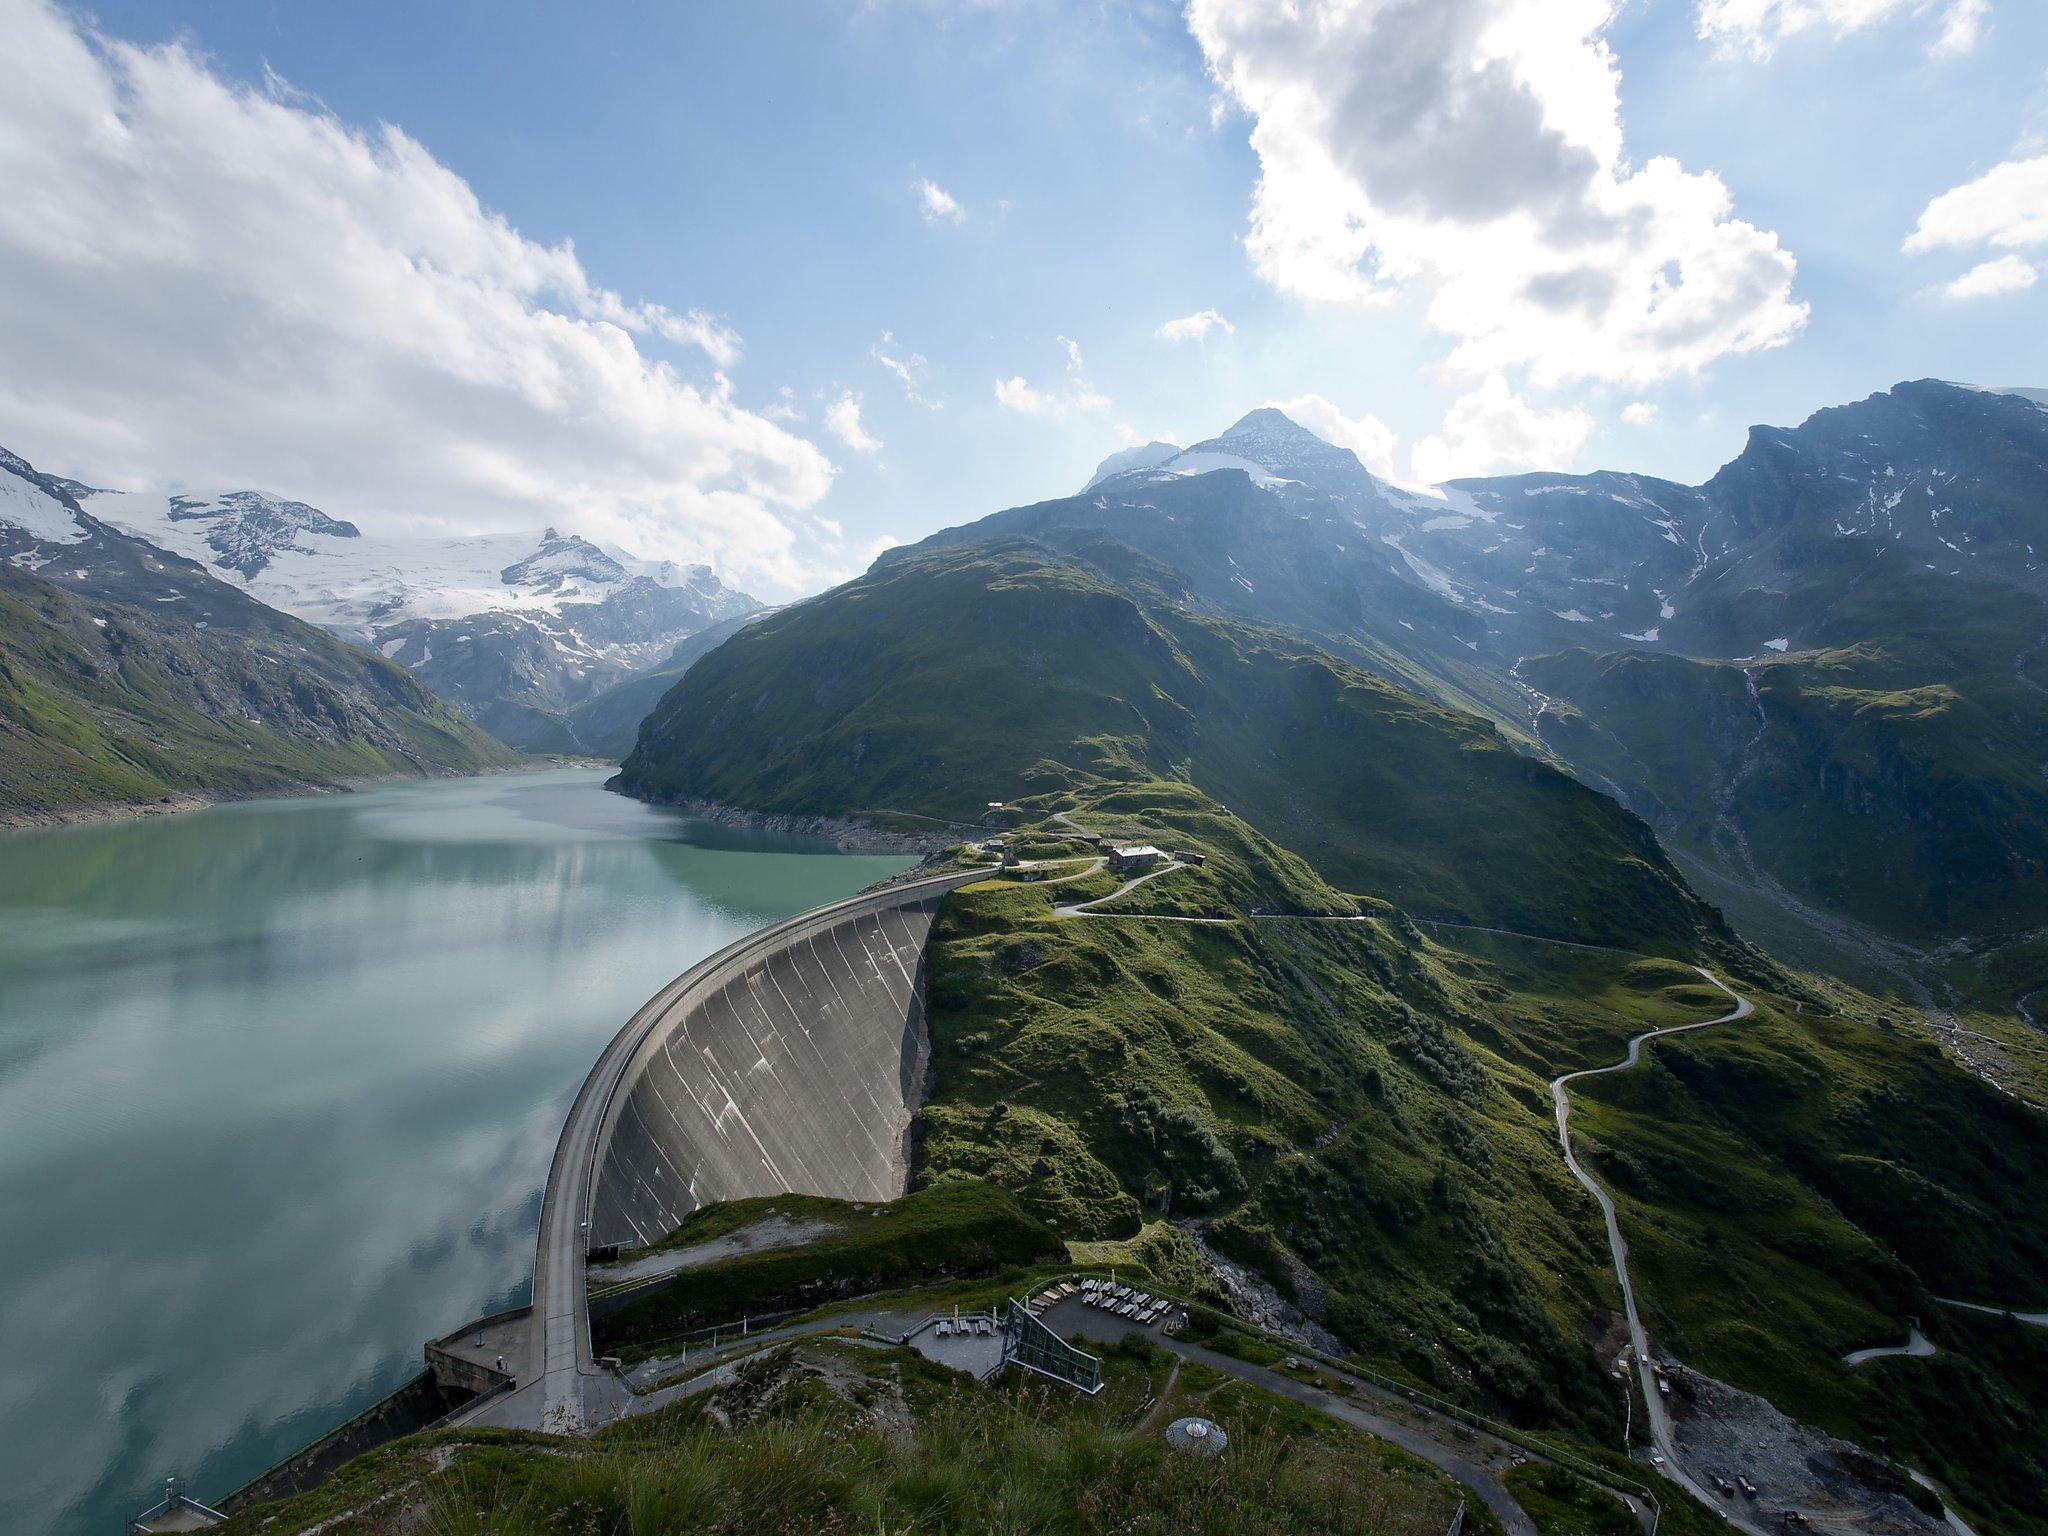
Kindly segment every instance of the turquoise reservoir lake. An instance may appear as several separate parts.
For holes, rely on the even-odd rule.
[[[604,1043],[648,996],[690,964],[743,934],[903,869],[907,858],[841,855],[815,843],[738,833],[603,793],[598,769],[396,784],[330,797],[249,803],[153,820],[0,836],[0,1532],[104,1536],[155,1499],[173,1472],[199,1497],[216,1499],[417,1373],[424,1339],[526,1295],[541,1185],[569,1100]]]

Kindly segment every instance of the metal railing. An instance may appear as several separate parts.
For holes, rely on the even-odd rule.
[[[165,1477],[165,1497],[155,1505],[132,1519],[129,1526],[130,1533],[147,1532],[150,1522],[174,1514],[191,1514],[211,1524],[226,1523],[227,1515],[180,1492],[175,1476]]]

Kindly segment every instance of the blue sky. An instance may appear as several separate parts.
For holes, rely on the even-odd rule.
[[[0,307],[0,441],[61,472],[127,484],[257,483],[382,527],[583,526],[648,551],[709,558],[767,595],[788,596],[860,567],[873,545],[1072,488],[1127,435],[1195,440],[1266,401],[1318,400],[1297,413],[1401,477],[1559,465],[1702,478],[1739,448],[1749,422],[1784,422],[1913,376],[2047,384],[2048,228],[2048,7],[2003,0],[1465,0],[1442,0],[1429,28],[1399,27],[1400,0],[1364,0],[1317,41],[1290,35],[1285,8],[1252,0],[1015,0],[717,5],[100,3],[86,19],[38,0],[0,0],[42,30],[54,95],[11,127],[69,227],[104,228],[142,200],[166,233],[68,255],[0,222],[0,278],[34,299]],[[1720,270],[1682,346],[1622,302],[1531,326],[1520,219],[1544,220],[1544,266],[1603,292],[1695,266]],[[557,389],[537,313],[607,330],[585,383]],[[69,105],[101,88],[129,134],[107,160],[74,167]],[[457,271],[463,292],[421,299],[398,277],[369,291],[333,251]],[[566,241],[596,300],[505,273]],[[1671,222],[1631,254],[1583,230],[1609,217]],[[415,342],[448,301],[461,310],[449,373]],[[201,248],[180,268],[162,255],[197,231],[232,232],[232,273]],[[1475,45],[1513,68],[1515,88],[1466,91]],[[1174,341],[1160,327],[1212,310],[1229,324]],[[1521,86],[1556,132],[1522,143]],[[1618,116],[1582,85],[1588,68],[1618,80]],[[1721,215],[1692,211],[1709,172],[1727,189]],[[380,124],[399,128],[424,166],[379,148]],[[1934,198],[1961,188],[1911,251],[1904,248]],[[462,255],[417,254],[467,219]],[[1364,255],[1331,263],[1322,242],[1356,236]],[[1633,178],[1658,155],[1678,161],[1664,185]],[[134,355],[100,333],[116,310]],[[1532,36],[1500,45],[1519,5]],[[1256,217],[1286,237],[1248,248]],[[1982,268],[1969,297],[1943,288]],[[300,162],[278,147],[306,129]]]

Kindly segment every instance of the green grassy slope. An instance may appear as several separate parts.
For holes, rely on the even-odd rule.
[[[1192,1364],[1175,1369],[1163,1353],[1130,1347],[1105,1351],[1105,1390],[1092,1399],[1014,1372],[991,1390],[907,1352],[821,1342],[756,1358],[714,1391],[607,1430],[590,1442],[462,1429],[403,1440],[352,1463],[324,1488],[281,1504],[252,1507],[228,1523],[228,1534],[363,1536],[396,1529],[454,1536],[557,1536],[570,1532],[626,1536],[816,1536],[820,1533],[1003,1533],[1258,1536],[1283,1531],[1349,1536],[1441,1536],[1462,1494],[1445,1476],[1400,1450]],[[1202,1463],[1169,1450],[1160,1431],[1172,1418],[1193,1412],[1214,1418],[1231,1437],[1227,1456]],[[1465,1523],[1474,1536],[1497,1536],[1499,1527],[1482,1508]]]
[[[1826,1012],[1770,1007],[1739,1030],[1708,1031],[1658,1045],[1646,1069],[1586,1084],[1576,1118],[1593,1162],[1619,1200],[1649,1326],[1689,1363],[1765,1394],[1786,1412],[1904,1456],[1970,1497],[1998,1529],[2041,1530],[2039,1495],[2048,1485],[2048,1440],[2039,1427],[2048,1402],[2048,1335],[1938,1306],[1933,1295],[2037,1301],[2048,1256],[2048,1227],[2034,1193],[2048,1183],[2048,1122],[1953,1066],[1917,1031],[1883,1023],[1868,1003],[1843,989],[1829,989]],[[1853,1371],[1832,1363],[1855,1346],[1898,1342],[1911,1316],[1943,1351],[1931,1360],[1885,1361]]]
[[[511,763],[515,756],[422,689],[399,667],[283,616],[246,632],[200,626],[162,611],[82,596],[10,566],[0,565],[0,816],[31,817],[99,803],[142,802],[180,794],[225,797],[265,794],[350,776],[471,770]]]
[[[1381,1365],[1448,1393],[1599,1435],[1618,1433],[1618,1405],[1578,1330],[1612,1299],[1596,1213],[1554,1155],[1539,1071],[1610,1056],[1644,1023],[1702,1016],[1717,1005],[1685,967],[1558,948],[1563,972],[1539,985],[1436,947],[1395,912],[1368,905],[1361,922],[1270,921],[1211,924],[1052,917],[1053,888],[990,881],[955,894],[940,914],[928,981],[935,1087],[921,1117],[920,1176],[971,1173],[1005,1185],[1070,1238],[1100,1240],[1136,1232],[1149,1204],[1206,1220],[1217,1245],[1294,1290],[1305,1265],[1329,1322]],[[1246,830],[1238,848],[1210,843],[1182,808],[1150,806],[1141,820],[1209,853],[1208,866],[1155,879],[1110,911],[1221,907],[1285,858]],[[1085,827],[1113,825],[1143,791],[1121,790],[1116,810],[1087,802],[1075,814]],[[1296,870],[1291,894],[1329,910]],[[1176,897],[1174,887],[1208,882],[1217,894]]]
[[[1691,949],[1719,920],[1683,886],[1645,825],[1566,775],[1516,754],[1491,728],[1341,662],[1301,639],[1190,613],[1170,601],[1170,578],[1129,551],[1123,586],[1028,543],[950,546],[894,558],[842,589],[753,624],[694,666],[648,721],[622,772],[623,788],[656,799],[700,799],[767,812],[977,818],[986,801],[1104,782],[1180,779],[1228,805],[1340,887],[1387,898],[1419,911],[1554,933]]]
[[[1547,722],[1546,739],[1598,781],[1615,785],[1683,850],[1737,865],[1747,862],[1730,836],[1739,827],[1757,867],[1804,899],[1912,941],[2030,929],[2048,922],[2048,796],[2042,795],[2040,763],[2048,760],[2048,692],[2026,670],[2048,627],[2048,616],[2032,597],[1985,587],[1965,606],[1921,576],[1881,570],[1870,574],[1829,617],[1844,632],[1885,637],[1738,664],[1641,653],[1568,652],[1526,660],[1521,675],[1560,703]]]
[[[1618,1345],[1614,1289],[1597,1211],[1559,1159],[1546,1083],[1557,1072],[1619,1060],[1632,1033],[1722,1013],[1726,1000],[1681,963],[1417,925],[1369,903],[1360,922],[1267,921],[1214,924],[1053,917],[1053,888],[991,880],[950,897],[935,931],[929,986],[935,1086],[923,1114],[920,1177],[970,1173],[1002,1184],[1069,1238],[1098,1242],[1137,1235],[1162,1206],[1203,1223],[1210,1244],[1269,1277],[1381,1369],[1496,1411],[1614,1445],[1621,1405],[1604,1363]],[[1788,992],[1766,972],[1736,979],[1761,1006],[1752,1021],[1656,1045],[1639,1071],[1585,1083],[1574,1097],[1583,1152],[1620,1199],[1648,1322],[1681,1358],[1867,1445],[1887,1444],[2026,1531],[2024,1490],[2048,1488],[2048,1435],[2027,1427],[1996,1470],[1973,1447],[2009,1433],[2043,1396],[2029,1352],[1993,1347],[1930,1300],[1945,1287],[2028,1300],[2047,1255],[2048,1223],[2028,1193],[2048,1183],[2048,1127],[1843,990]],[[1204,871],[1168,874],[1134,891],[1112,910],[1187,913],[1255,905],[1258,838],[1211,846],[1185,810],[1125,788],[1114,814],[1084,800],[1074,815],[1087,828],[1126,818],[1213,854]],[[1842,1367],[1847,1350],[1897,1338],[1910,1315],[1955,1344],[1907,1383]]]
[[[643,722],[692,665],[756,617],[750,614],[717,623],[681,642],[660,666],[644,671],[568,709],[563,717],[566,735],[578,750],[616,759],[627,757],[637,740]]]
[[[741,1254],[680,1272],[670,1285],[599,1319],[593,1330],[600,1348],[635,1345],[751,1314],[784,1311],[833,1299],[949,1278],[984,1275],[1061,1257],[1063,1249],[1051,1230],[1025,1212],[1011,1195],[978,1180],[944,1182],[888,1203],[864,1204],[789,1195],[708,1207],[657,1247],[687,1246],[718,1234],[719,1228],[759,1216],[770,1206],[830,1229],[798,1246]]]

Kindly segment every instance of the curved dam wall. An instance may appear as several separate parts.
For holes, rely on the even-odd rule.
[[[908,1188],[908,1127],[920,1097],[929,1051],[923,1004],[925,948],[940,899],[972,873],[883,890],[807,914],[730,946],[681,977],[617,1078],[601,1119],[594,1149],[588,1245],[643,1245],[664,1236],[700,1205],[727,1199],[792,1192],[865,1200],[893,1199]]]

